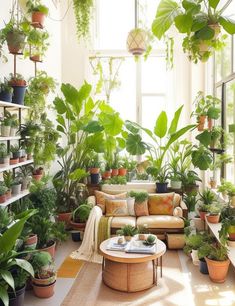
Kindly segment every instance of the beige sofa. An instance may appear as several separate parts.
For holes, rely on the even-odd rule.
[[[181,195],[175,194],[176,200],[174,200],[174,210],[173,215],[152,215],[135,217],[133,216],[117,217],[113,217],[111,223],[111,233],[115,234],[117,230],[128,224],[135,227],[143,226],[147,226],[148,230],[152,233],[157,234],[159,239],[166,239],[168,243],[168,248],[182,248],[184,245],[184,219],[181,217],[187,218],[188,212],[187,207],[181,199]],[[94,205],[100,203],[96,203],[95,196],[89,196],[88,201]],[[119,191],[114,194],[121,192]]]

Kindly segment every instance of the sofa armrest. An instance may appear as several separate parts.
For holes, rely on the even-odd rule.
[[[87,198],[87,202],[93,206],[93,208],[96,204],[96,200],[95,196],[90,196]]]
[[[186,205],[182,200],[180,203],[180,206],[183,212],[183,216],[184,218],[188,218],[188,209]]]
[[[183,211],[181,207],[175,207],[173,212],[173,216],[179,217],[183,217]]]

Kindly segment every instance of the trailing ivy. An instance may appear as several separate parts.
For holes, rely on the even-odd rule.
[[[89,35],[90,29],[90,25],[91,15],[93,4],[93,0],[73,0],[73,7],[76,20],[77,34],[77,35],[79,42],[83,37],[83,39],[88,37]]]

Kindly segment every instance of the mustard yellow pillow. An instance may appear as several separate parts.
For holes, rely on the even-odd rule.
[[[174,205],[174,193],[169,193],[167,194],[157,194],[149,195],[148,204],[149,214],[152,215],[173,215]]]
[[[128,216],[128,209],[127,200],[117,199],[106,199],[105,202],[106,212],[106,216]]]
[[[119,194],[113,195],[105,193],[104,192],[95,190],[96,204],[97,205],[102,209],[103,214],[104,214],[106,209],[105,208],[105,200],[108,199],[125,199],[127,196],[127,192],[126,192]]]

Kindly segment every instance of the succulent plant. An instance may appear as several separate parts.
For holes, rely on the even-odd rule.
[[[144,241],[144,244],[147,245],[154,245],[156,242],[156,236],[152,235],[148,235],[147,239]]]

